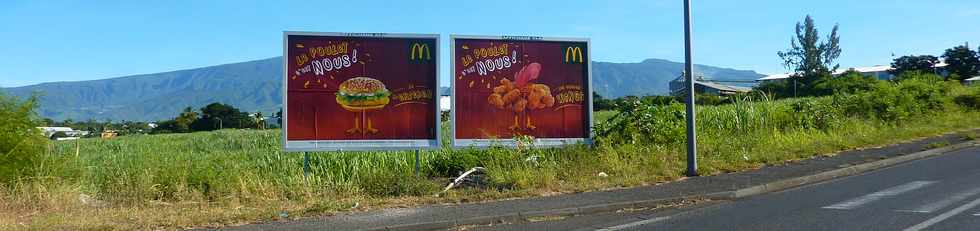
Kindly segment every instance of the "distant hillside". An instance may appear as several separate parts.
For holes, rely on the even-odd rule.
[[[151,121],[171,118],[185,107],[190,106],[196,109],[213,102],[228,103],[250,112],[259,111],[272,112],[277,111],[281,104],[281,57],[185,70],[88,81],[43,83],[36,85],[3,89],[9,93],[19,96],[27,96],[37,91],[42,94],[40,109],[41,116],[58,120],[68,119],[79,120],[95,119],[100,120],[110,119],[116,121],[126,120],[143,121]]]
[[[668,93],[668,82],[680,76],[684,69],[684,64],[660,59],[648,59],[638,63],[623,63],[593,62],[593,81],[597,92],[601,95],[608,98],[614,98],[629,95],[664,95]],[[750,81],[763,77],[763,75],[747,70],[739,70],[702,65],[695,65],[695,73],[707,79]],[[724,83],[729,85],[744,86],[752,86],[752,83]]]
[[[199,108],[211,102],[220,102],[230,104],[249,112],[261,111],[267,114],[277,111],[281,105],[281,57],[162,73],[139,75],[99,80],[70,82],[57,82],[3,89],[9,93],[18,96],[28,96],[33,92],[42,92],[40,111],[41,116],[57,120],[72,119],[77,121],[90,119],[119,121],[123,120],[140,121],[153,121],[171,118],[185,107]],[[639,63],[620,63],[594,62],[593,79],[596,91],[606,97],[617,97],[629,95],[667,94],[668,82],[679,75],[683,69],[683,64],[659,59],[649,59]],[[695,71],[708,79],[743,80],[753,80],[762,76],[752,71],[738,70],[698,65]]]

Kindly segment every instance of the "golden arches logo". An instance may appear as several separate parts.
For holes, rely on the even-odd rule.
[[[576,63],[576,62],[580,63],[584,62],[582,51],[581,47],[574,46],[570,46],[566,48],[565,53],[565,63]]]
[[[426,60],[431,60],[431,51],[429,45],[425,43],[413,43],[411,50],[410,59],[413,60],[423,60],[423,56]]]

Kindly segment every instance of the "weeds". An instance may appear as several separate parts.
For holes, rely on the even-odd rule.
[[[84,139],[74,142],[53,142],[45,149],[38,149],[34,165],[42,167],[31,170],[29,178],[19,177],[0,191],[0,229],[140,229],[179,228],[229,224],[251,221],[283,219],[278,214],[285,212],[291,217],[384,207],[487,200],[640,185],[682,178],[685,170],[684,108],[681,104],[659,105],[635,102],[619,112],[598,112],[596,128],[598,135],[595,146],[575,145],[559,148],[530,148],[444,149],[422,152],[422,177],[414,176],[414,151],[354,152],[310,152],[311,176],[304,179],[302,154],[281,152],[279,131],[225,130],[185,134],[135,135],[108,140]],[[885,83],[868,92],[827,97],[772,100],[763,95],[733,99],[731,104],[698,107],[699,152],[700,173],[707,175],[737,171],[859,147],[874,146],[976,127],[980,122],[980,112],[953,102],[952,98],[969,93],[968,89],[930,80],[911,80],[912,82]],[[448,178],[476,166],[487,168],[492,190],[470,189],[453,190],[439,197],[433,196]],[[77,200],[82,193],[107,202],[109,207],[95,209]]]

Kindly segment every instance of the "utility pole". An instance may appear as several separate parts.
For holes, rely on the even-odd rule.
[[[695,88],[693,56],[691,13],[691,0],[684,0],[684,12],[685,52],[685,73],[687,76],[687,95],[686,99],[687,151],[687,176],[697,176],[696,144],[695,97]]]

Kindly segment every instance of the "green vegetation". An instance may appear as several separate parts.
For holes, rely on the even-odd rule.
[[[158,127],[153,129],[152,133],[156,134],[167,133],[183,133],[197,131],[211,131],[226,128],[264,128],[266,124],[261,112],[257,112],[253,115],[243,112],[229,104],[216,103],[212,103],[200,108],[200,112],[195,111],[190,107],[186,107],[176,118],[159,122]],[[280,116],[281,112],[278,112],[274,115]]]
[[[784,66],[790,69],[794,72],[787,81],[780,81],[764,83],[758,88],[779,98],[803,96],[816,96],[820,94],[813,90],[818,81],[828,78],[840,66],[835,63],[842,51],[839,46],[838,25],[834,26],[831,32],[822,41],[813,19],[810,15],[806,15],[803,21],[796,24],[795,35],[791,41],[790,48],[776,53],[783,61]]]
[[[674,180],[683,177],[685,164],[683,105],[674,103],[664,105],[637,100],[619,111],[596,112],[598,139],[595,147],[579,145],[549,149],[445,149],[423,152],[421,178],[414,175],[414,153],[407,151],[311,153],[311,176],[304,180],[301,153],[283,153],[280,149],[280,133],[276,130],[223,130],[184,134],[132,135],[109,140],[93,139],[52,143],[46,150],[42,146],[32,151],[36,157],[29,166],[45,166],[30,171],[30,177],[16,178],[0,192],[0,229],[97,229],[108,228],[131,229],[176,228],[277,219],[281,211],[301,216],[385,207],[487,200],[640,185]],[[723,106],[699,106],[700,171],[707,175],[748,169],[855,148],[875,146],[977,127],[980,122],[980,112],[954,100],[965,95],[980,96],[980,88],[966,88],[954,82],[944,82],[933,76],[911,76],[900,82],[876,82],[867,91],[820,97],[772,100],[765,95],[742,96]],[[492,186],[488,189],[452,190],[445,194],[438,193],[451,177],[475,166],[486,167]],[[103,202],[81,202],[83,197]],[[606,172],[609,177],[597,177],[598,172]]]
[[[39,131],[35,128],[40,122],[34,112],[38,98],[34,97],[21,101],[14,97],[7,96],[0,91],[0,187],[25,177],[30,177],[45,147],[46,141]]]
[[[936,70],[934,65],[940,63],[940,62],[936,56],[928,55],[907,55],[897,58],[895,58],[891,64],[891,67],[894,68],[890,73],[897,76],[907,72],[913,71],[925,73],[934,73]]]
[[[947,64],[950,65],[946,68],[950,73],[951,80],[962,80],[976,76],[980,73],[980,55],[978,52],[971,50],[966,44],[961,46],[957,46],[946,50],[942,56]]]

